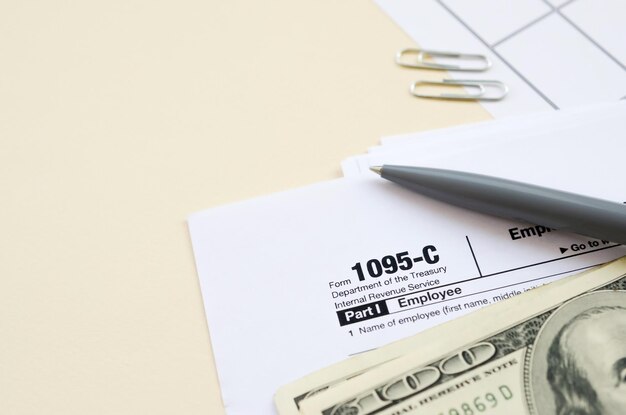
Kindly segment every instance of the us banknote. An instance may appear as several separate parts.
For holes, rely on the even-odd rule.
[[[414,337],[421,343],[414,350],[400,357],[396,356],[337,385],[300,402],[300,412],[306,415],[423,414],[446,415],[511,414],[555,415],[576,414],[603,415],[626,414],[626,257],[597,269],[539,288],[424,332]]]

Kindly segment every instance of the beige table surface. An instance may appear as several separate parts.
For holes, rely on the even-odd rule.
[[[418,78],[437,79],[443,74],[402,69],[393,64],[394,51],[413,44],[370,0],[254,1],[169,0],[45,1],[1,1],[0,6],[0,362],[0,414],[222,414],[218,384],[186,224],[187,214],[226,203],[340,176],[339,161],[378,143],[379,136],[423,130],[486,119],[489,115],[477,104],[417,100],[408,94],[407,85]]]

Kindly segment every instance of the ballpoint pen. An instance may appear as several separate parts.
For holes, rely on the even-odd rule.
[[[461,207],[509,219],[519,220],[560,230],[568,231],[621,244],[626,244],[626,205],[577,194],[499,178],[471,173],[440,169],[392,165],[370,167],[370,169],[384,178],[426,196]]]

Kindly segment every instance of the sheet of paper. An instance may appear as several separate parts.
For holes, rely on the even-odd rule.
[[[601,117],[608,112],[612,111],[616,106],[625,101],[618,101],[618,103],[613,102],[607,103],[596,103],[555,111],[543,111],[526,114],[503,117],[496,119],[425,131],[417,133],[408,133],[382,137],[380,145],[371,147],[368,152],[387,151],[391,146],[400,145],[411,145],[415,143],[447,143],[455,142],[460,138],[467,138],[466,134],[476,137],[478,131],[480,134],[498,132],[506,135],[511,131],[516,131],[520,128],[524,130],[546,128],[558,128],[561,123],[567,123],[569,119],[576,119],[582,116],[587,119],[591,117]]]
[[[622,0],[572,0],[568,1],[528,0],[501,1],[493,0],[376,0],[377,4],[422,48],[426,49],[485,54],[494,63],[492,68],[482,73],[450,72],[441,76],[459,79],[495,79],[505,82],[510,88],[510,93],[504,100],[497,102],[483,102],[484,107],[495,117],[552,109],[567,108],[592,102],[613,101],[626,98],[626,27],[623,23],[626,16],[626,3]],[[408,46],[399,44],[398,50]],[[420,75],[416,70],[416,81]]]
[[[626,117],[626,101],[619,101],[611,104],[601,104],[528,116],[508,117],[490,122],[485,122],[414,134],[408,134],[382,139],[383,145],[370,149],[369,153],[350,157],[342,162],[342,170],[345,177],[370,175],[369,167],[380,163],[385,160],[390,161],[406,159],[406,164],[423,164],[428,160],[437,160],[442,157],[452,161],[451,156],[465,153],[469,151],[475,153],[493,145],[495,149],[504,148],[503,145],[510,141],[526,142],[528,151],[537,151],[530,142],[537,142],[541,147],[541,141],[554,134],[562,135],[576,134],[579,127],[588,129],[611,124],[620,125],[620,117]],[[471,166],[473,157],[469,159]],[[539,135],[539,141],[534,136]],[[590,135],[596,134],[591,130]],[[590,145],[592,141],[586,140]]]
[[[374,176],[342,179],[201,212],[189,217],[189,227],[225,405],[228,414],[273,414],[272,397],[278,387],[329,364],[404,337],[576,271],[626,254],[623,246],[470,212],[422,197]],[[604,120],[561,134],[554,134],[531,141],[514,140],[464,155],[484,173],[537,183],[620,201],[626,200],[622,162],[624,122],[611,124]]]

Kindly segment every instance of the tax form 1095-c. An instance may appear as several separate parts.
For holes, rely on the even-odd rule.
[[[341,179],[200,212],[189,216],[189,226],[223,397],[228,414],[275,413],[271,398],[279,387],[320,368],[421,331],[432,326],[514,296],[532,288],[626,254],[621,245],[550,229],[539,225],[504,220],[450,206],[407,191],[370,173],[370,176]],[[517,148],[511,140],[446,159],[431,162],[443,168],[455,165],[464,170],[479,166],[480,173],[505,176],[620,202],[626,201],[622,183],[626,177],[622,164],[624,117],[623,109],[614,117],[601,119],[603,134],[595,135],[592,145],[579,136],[588,132],[579,125],[551,132],[549,137],[526,138]],[[534,148],[542,157],[535,157],[530,169],[526,155]]]

